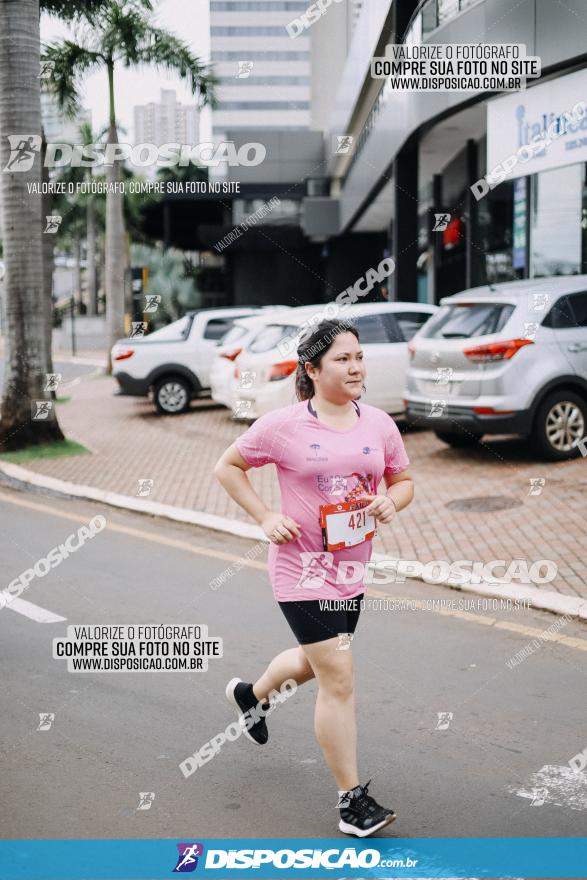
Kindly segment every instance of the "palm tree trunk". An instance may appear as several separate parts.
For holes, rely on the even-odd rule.
[[[109,346],[107,357],[107,371],[111,372],[110,350],[116,341],[124,335],[125,248],[125,226],[123,212],[123,194],[115,190],[121,179],[119,161],[114,161],[111,166],[106,166],[106,180],[108,184],[106,198],[105,275],[106,310]],[[110,109],[109,129],[107,143],[112,144],[118,143],[114,103],[114,69],[112,61],[108,66]]]
[[[86,260],[86,282],[88,294],[88,314],[93,316],[97,315],[97,295],[96,272],[96,222],[94,201],[90,198],[87,203]]]
[[[63,439],[52,405],[44,389],[47,358],[44,312],[42,257],[42,197],[28,192],[28,185],[36,183],[39,188],[42,179],[39,155],[41,143],[39,0],[20,0],[16,2],[0,2],[0,129],[5,135],[0,140],[0,157],[4,240],[6,317],[5,383],[1,405],[0,448],[6,450]],[[51,404],[48,418],[32,419],[32,413],[38,416],[44,412],[34,402],[43,400]],[[16,150],[17,142],[24,145],[18,154],[11,153],[10,147]]]
[[[74,305],[78,305],[82,302],[81,277],[81,240],[77,235],[73,242],[74,265],[73,270],[73,288],[72,295],[74,299]]]
[[[42,240],[43,244],[42,252],[43,290],[43,307],[46,355],[46,372],[53,373],[52,356],[52,304],[54,257],[54,245],[55,237],[51,234],[43,234]],[[53,196],[50,192],[42,195],[42,228],[45,228],[46,216],[53,214]],[[46,142],[45,133],[43,128],[42,137],[42,182],[48,184],[50,180],[49,169],[45,166]],[[55,400],[55,394],[51,395]]]
[[[105,232],[102,232],[99,238],[98,247],[99,257],[98,264],[98,297],[103,301],[98,303],[100,313],[104,315],[105,309],[105,267],[106,263],[105,256]]]

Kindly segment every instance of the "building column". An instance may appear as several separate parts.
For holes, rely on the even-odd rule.
[[[392,255],[396,265],[392,276],[393,288],[393,300],[417,302],[417,269],[419,224],[418,215],[418,142],[415,140],[403,147],[397,155],[394,164],[394,179],[395,183],[394,196],[395,207],[392,228],[393,249]]]
[[[432,268],[430,274],[432,278],[432,290],[430,291],[429,302],[433,304],[438,304],[439,278],[440,268],[442,256],[442,233],[432,233],[434,223],[434,214],[444,212],[443,198],[442,193],[442,175],[438,174],[434,174],[432,180],[432,205],[429,230],[429,238],[431,239],[432,261]]]
[[[468,139],[466,145],[466,164],[467,188],[465,206],[466,232],[466,289],[480,285],[480,260],[483,256],[478,238],[478,204],[470,188],[479,179],[478,168],[478,146],[476,140]]]

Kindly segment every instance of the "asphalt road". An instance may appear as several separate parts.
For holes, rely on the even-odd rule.
[[[105,515],[107,527],[44,577],[35,579],[21,599],[67,620],[42,623],[8,607],[0,609],[1,715],[0,801],[3,805],[2,838],[85,838],[338,836],[335,788],[315,740],[312,719],[316,684],[307,684],[269,718],[270,744],[258,748],[243,737],[224,746],[216,757],[185,780],[177,765],[235,719],[223,691],[231,676],[254,679],[274,653],[295,643],[273,598],[264,565],[266,551],[213,591],[209,582],[251,547],[250,542],[79,501],[0,489],[0,524],[3,550],[2,587],[97,514]],[[587,631],[572,621],[559,630],[566,642],[541,641],[531,655],[510,669],[506,663],[558,619],[536,610],[452,614],[418,610],[364,610],[353,644],[357,683],[361,781],[373,778],[372,794],[398,812],[399,819],[380,834],[391,837],[580,836],[586,832],[587,773],[573,773],[567,762],[586,747],[585,702]],[[65,635],[68,624],[207,624],[210,635],[224,638],[224,658],[210,661],[208,672],[68,673],[65,661],[52,659],[52,638]],[[466,595],[417,582],[371,588],[379,595],[455,599]],[[39,713],[55,713],[50,730],[38,731]],[[156,793],[150,808],[138,810],[140,792]],[[447,729],[438,729],[438,712],[453,713]]]

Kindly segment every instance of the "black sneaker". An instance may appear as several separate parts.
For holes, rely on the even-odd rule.
[[[268,740],[268,731],[265,716],[270,708],[270,704],[259,702],[254,694],[252,684],[243,682],[238,678],[234,678],[228,684],[225,691],[227,699],[236,705],[242,713],[239,718],[243,732],[249,739],[257,744],[266,744]],[[248,724],[245,715],[254,708],[259,716],[258,720],[255,720],[256,715],[248,716]],[[261,709],[264,714],[261,716]]]
[[[338,805],[341,817],[339,824],[339,828],[342,832],[360,837],[366,837],[394,821],[397,817],[393,810],[381,807],[368,793],[370,781],[364,786],[357,786],[340,797]]]

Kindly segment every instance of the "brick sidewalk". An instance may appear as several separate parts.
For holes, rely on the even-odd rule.
[[[470,559],[488,562],[493,559],[553,560],[558,566],[558,578],[542,588],[571,596],[587,598],[585,579],[587,564],[579,558],[580,544],[584,529],[584,505],[580,503],[587,487],[587,463],[582,457],[569,463],[547,464],[534,461],[521,440],[495,440],[471,450],[453,450],[443,444],[430,432],[409,432],[404,437],[416,482],[416,498],[391,527],[384,527],[375,542],[374,551],[421,561]],[[139,479],[151,479],[155,482],[148,500],[252,522],[221,489],[211,471],[222,452],[247,426],[232,420],[228,411],[205,401],[194,403],[189,413],[174,417],[158,417],[150,401],[113,395],[117,383],[109,377],[84,378],[71,392],[72,400],[58,407],[59,422],[66,435],[92,449],[92,455],[25,463],[25,468],[53,477],[135,497]],[[449,510],[447,502],[481,496],[499,496],[514,500],[519,506],[494,513]],[[279,510],[279,493],[274,467],[248,471],[253,484],[269,506]],[[529,496],[531,477],[547,480],[540,495]]]

